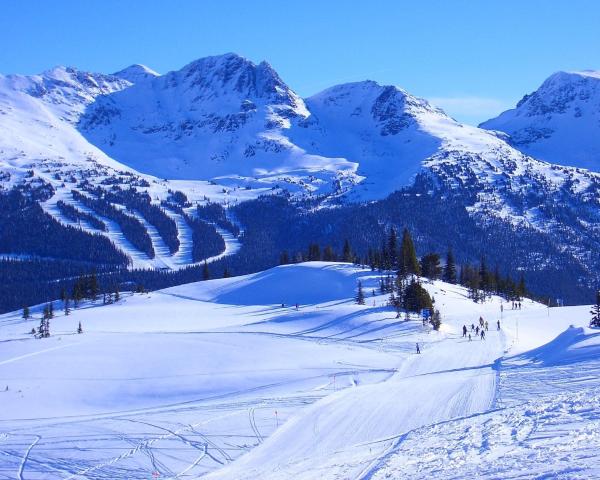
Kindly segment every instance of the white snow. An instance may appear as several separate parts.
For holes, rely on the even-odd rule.
[[[279,267],[252,275],[185,285],[143,295],[127,295],[116,305],[85,304],[65,318],[57,301],[49,339],[34,339],[27,333],[40,319],[22,320],[18,311],[0,317],[0,473],[8,478],[51,479],[178,478],[269,479],[430,478],[591,478],[600,474],[600,429],[599,412],[600,333],[587,328],[589,307],[551,308],[526,300],[521,311],[504,304],[500,332],[495,327],[501,316],[499,297],[477,305],[467,298],[465,289],[438,281],[424,284],[434,296],[443,320],[441,332],[432,331],[415,318],[407,321],[385,306],[386,296],[370,294],[378,285],[378,273],[343,264],[313,262]],[[491,324],[486,340],[461,338],[462,325],[476,323],[480,315]],[[355,305],[353,297],[358,278],[366,288],[367,305]],[[80,320],[85,333],[74,333]],[[414,354],[417,341],[423,353]],[[32,310],[39,319],[40,307]]]
[[[510,140],[522,151],[537,158],[553,163],[589,169],[596,172],[600,172],[600,144],[598,140],[598,124],[600,120],[600,112],[597,105],[600,100],[600,71],[579,71],[577,72],[557,72],[544,81],[542,85],[514,108],[503,113],[497,117],[482,123],[483,128],[502,131],[510,135]]]

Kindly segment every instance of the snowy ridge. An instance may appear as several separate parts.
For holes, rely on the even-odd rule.
[[[4,407],[0,413],[3,473],[35,479],[146,477],[156,471],[161,477],[298,479],[397,478],[408,476],[507,478],[535,475],[555,478],[596,477],[600,469],[600,420],[597,412],[600,333],[586,328],[589,307],[548,308],[527,300],[521,310],[512,310],[496,297],[482,304],[473,304],[464,288],[437,281],[423,284],[434,295],[443,320],[441,332],[429,331],[418,318],[400,319],[386,306],[387,296],[369,293],[378,286],[379,274],[344,264],[314,262],[280,267],[248,276],[190,284],[142,295],[126,295],[119,303],[105,306],[86,304],[66,318],[56,304],[50,339],[35,340],[27,333],[39,320],[23,320],[18,312],[0,316],[0,375],[10,388],[0,393]],[[491,324],[485,340],[462,338],[462,324],[476,323],[480,315]],[[366,306],[354,305],[355,285],[360,278],[368,294]],[[60,436],[62,449],[46,448]],[[73,334],[81,320],[84,334]],[[414,354],[416,341],[421,347],[421,355]],[[31,309],[37,316],[42,306]]]
[[[538,90],[524,97],[515,108],[481,124],[483,128],[502,131],[508,134],[510,142],[527,154],[557,164],[585,168],[595,171],[600,171],[600,143],[597,139],[600,119],[600,71],[581,71],[579,72],[557,72],[544,81]]]

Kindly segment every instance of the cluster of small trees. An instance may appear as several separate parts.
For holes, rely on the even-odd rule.
[[[479,264],[473,265],[465,264],[461,267],[459,283],[468,289],[469,295],[475,302],[480,302],[494,294],[501,296],[510,301],[518,301],[527,294],[524,276],[521,274],[519,282],[515,282],[510,276],[502,276],[497,265],[494,271],[488,269],[484,258],[482,258]]]
[[[424,257],[420,263],[417,259],[416,252],[409,230],[405,229],[399,246],[395,230],[392,229],[386,243],[381,250],[369,250],[369,257],[373,271],[379,266],[380,270],[395,271],[395,277],[390,273],[380,278],[379,290],[381,294],[389,294],[389,304],[395,308],[399,318],[403,310],[407,316],[411,312],[419,313],[425,311],[429,314],[427,318],[435,330],[439,330],[441,323],[441,313],[433,308],[434,301],[421,283],[418,276],[424,271],[442,273],[439,264],[439,256],[437,259],[430,255]],[[357,297],[357,303],[364,304],[364,295],[362,285],[359,281]]]
[[[63,201],[59,200],[56,205],[64,216],[73,221],[79,223],[83,220],[86,221],[94,228],[101,231],[108,231],[105,223],[94,216],[86,212],[82,211]]]
[[[139,250],[147,254],[150,258],[154,258],[155,254],[151,239],[143,224],[135,217],[127,214],[115,207],[110,202],[103,198],[95,198],[82,194],[76,190],[72,190],[73,199],[93,210],[100,215],[114,220],[119,226],[125,238],[135,246]]]

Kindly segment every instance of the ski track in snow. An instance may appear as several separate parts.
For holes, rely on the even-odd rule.
[[[485,341],[463,339],[458,332],[482,316],[494,326],[499,314],[499,299],[476,305],[466,298],[463,288],[437,282],[427,285],[443,315],[442,332],[431,332],[417,320],[399,321],[384,305],[387,295],[368,297],[367,306],[355,306],[351,300],[357,277],[368,291],[379,283],[377,274],[345,265],[315,263],[275,268],[271,274],[201,282],[149,294],[125,296],[117,305],[101,306],[84,305],[67,318],[58,313],[49,339],[32,340],[27,333],[39,320],[22,320],[17,312],[0,316],[0,385],[10,385],[9,391],[0,391],[0,403],[6,407],[0,414],[0,478],[95,480],[164,478],[287,479],[493,478],[520,478],[529,474],[554,478],[588,478],[600,470],[600,386],[600,333],[568,326],[578,322],[587,307],[551,309],[526,301],[522,311],[504,311],[502,331],[490,330]],[[285,281],[297,297],[301,308],[282,307],[276,285]],[[83,342],[66,340],[80,320],[84,327]],[[260,292],[267,296],[260,306],[249,302]],[[416,341],[421,345],[421,355],[414,354]],[[340,285],[338,297],[327,293]]]

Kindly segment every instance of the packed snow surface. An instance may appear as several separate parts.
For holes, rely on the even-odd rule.
[[[210,478],[227,479],[508,478],[592,478],[600,475],[600,393],[597,381],[600,370],[600,332],[587,328],[589,307],[548,308],[527,299],[519,311],[495,296],[480,305],[470,301],[463,288],[441,282],[425,283],[442,314],[442,329],[435,333],[416,318],[398,318],[377,290],[379,274],[346,264],[313,262],[280,267],[248,276],[195,283],[146,294],[124,294],[119,302],[108,305],[85,303],[65,317],[57,301],[48,339],[34,339],[28,332],[39,324],[40,308],[32,308],[34,319],[24,320],[18,312],[0,316],[0,477],[23,479]],[[462,326],[477,323],[480,315],[489,322],[486,340],[462,338]],[[366,306],[356,305],[353,299],[359,278],[367,294]],[[84,333],[75,333],[81,321]],[[414,353],[418,342],[422,353]]]

